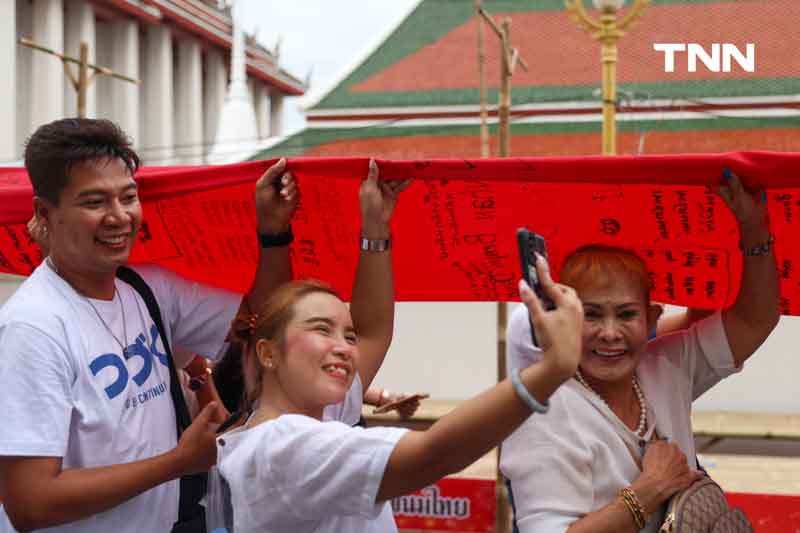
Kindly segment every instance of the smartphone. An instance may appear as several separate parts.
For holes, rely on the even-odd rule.
[[[548,257],[547,255],[546,244],[544,237],[525,228],[519,228],[517,231],[517,237],[518,249],[521,262],[521,270],[523,277],[528,284],[539,298],[546,310],[551,310],[555,308],[555,305],[548,295],[544,293],[535,267],[537,254],[547,261]],[[533,344],[539,347],[532,322],[531,323],[531,331]]]
[[[425,399],[429,397],[429,394],[423,394],[413,394],[404,398],[388,403],[374,409],[372,414],[379,414],[386,413],[390,411],[398,408],[407,403],[408,403]]]

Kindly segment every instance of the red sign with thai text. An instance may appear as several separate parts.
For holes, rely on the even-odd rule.
[[[398,528],[402,531],[409,533],[420,531],[431,532],[450,532],[469,533],[474,532],[491,533],[495,532],[495,517],[496,511],[495,480],[486,480],[451,478],[443,478],[435,484],[410,494],[393,499],[391,503]]]
[[[555,272],[566,254],[583,244],[598,242],[634,248],[649,265],[653,297],[661,302],[705,308],[720,308],[730,305],[737,294],[741,261],[737,223],[714,189],[723,182],[722,168],[729,168],[749,186],[766,189],[781,283],[781,312],[800,315],[800,178],[800,153],[747,152],[716,155],[516,158],[471,160],[378,161],[383,179],[413,178],[413,184],[401,195],[392,228],[397,299],[407,301],[504,301],[517,299],[516,281],[520,276],[515,237],[516,227],[525,226],[545,236]],[[274,160],[223,166],[143,168],[138,175],[145,219],[131,262],[155,262],[195,280],[239,291],[249,288],[258,256],[253,198],[254,182]],[[288,168],[298,177],[302,200],[293,222],[295,240],[291,248],[294,271],[297,277],[316,277],[331,282],[346,299],[350,295],[358,252],[359,222],[358,185],[368,171],[366,158],[301,158],[288,160]],[[24,169],[0,169],[0,272],[27,274],[42,260],[24,227],[31,214],[31,192]]]

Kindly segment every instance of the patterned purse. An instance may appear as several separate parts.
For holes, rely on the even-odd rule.
[[[686,489],[674,495],[669,503],[665,519],[658,533],[754,533],[754,529],[745,514],[739,509],[730,508],[721,487],[710,478],[706,477],[696,482]]]

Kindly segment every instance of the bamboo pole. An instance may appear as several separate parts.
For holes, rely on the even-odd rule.
[[[485,76],[485,65],[486,61],[485,48],[484,23],[481,15],[482,7],[482,0],[475,0],[477,25],[478,47],[479,94],[480,116],[480,139],[481,157],[486,158],[490,156],[489,132],[488,127],[487,90]]]
[[[507,158],[510,154],[510,127],[511,83],[510,40],[511,22],[510,18],[505,18],[502,23],[500,34],[501,75],[498,108],[498,156]],[[497,511],[496,526],[499,533],[509,532],[511,528],[509,516],[509,497],[504,477],[499,469],[500,453],[498,453],[497,492]],[[498,381],[505,379],[507,372],[505,359],[506,343],[505,334],[507,326],[507,303],[498,301],[497,312],[497,330],[498,334],[497,351],[497,363]]]
[[[65,74],[77,93],[77,113],[79,118],[86,118],[86,94],[89,86],[97,74],[104,75],[134,84],[140,84],[139,80],[118,73],[108,68],[93,64],[88,62],[88,43],[81,41],[80,46],[79,57],[77,58],[60,53],[22,36],[18,41],[20,45],[55,56],[62,61]],[[74,76],[69,68],[69,64],[78,64],[78,78]]]
[[[505,17],[500,28],[491,16],[482,8],[480,0],[476,0],[476,10],[480,16],[500,39],[501,75],[498,108],[498,156],[507,158],[510,154],[510,138],[511,79],[517,63],[527,72],[528,66],[517,50],[511,46],[511,18]],[[495,532],[500,533],[509,533],[511,529],[511,522],[508,490],[499,468],[500,446],[498,446],[496,470],[496,511]],[[479,19],[478,40],[478,48],[481,124],[481,157],[488,157],[488,133],[485,90],[484,70],[485,54],[483,48],[483,25]],[[506,378],[505,350],[506,346],[507,306],[506,302],[497,302],[497,368],[498,382]]]
[[[510,126],[511,88],[511,65],[510,42],[511,18],[505,18],[502,23],[500,43],[501,49],[501,79],[498,110],[498,134],[499,146],[498,153],[500,157],[508,157],[510,154]]]
[[[77,90],[77,107],[78,117],[82,118],[86,118],[86,110],[87,92],[89,83],[88,72],[88,44],[83,41],[80,44],[80,59]]]

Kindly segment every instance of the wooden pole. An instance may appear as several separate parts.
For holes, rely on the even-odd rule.
[[[498,157],[508,157],[510,153],[510,135],[509,120],[511,99],[510,44],[510,30],[511,22],[510,18],[505,18],[502,22],[500,40],[501,75],[498,108]],[[504,477],[500,471],[499,465],[501,446],[498,446],[497,491],[497,513],[496,524],[498,532],[503,533],[510,531],[509,508],[509,499]],[[505,352],[505,335],[507,323],[507,306],[505,302],[497,302],[497,330],[498,334],[497,351],[497,364],[498,382],[506,378]]]
[[[86,94],[89,86],[97,74],[106,75],[129,83],[140,84],[139,80],[118,73],[108,68],[88,63],[88,45],[85,41],[80,43],[79,59],[53,50],[23,37],[18,40],[19,44],[57,57],[62,61],[65,73],[77,93],[77,113],[79,118],[86,118]],[[70,63],[78,65],[78,75],[77,80],[68,67]]]
[[[87,93],[89,81],[88,76],[88,44],[81,40],[80,47],[79,58],[80,60],[78,76],[77,93],[77,112],[79,118],[85,118],[87,114],[86,109]]]
[[[501,46],[501,81],[499,98],[498,115],[499,157],[507,157],[510,155],[510,124],[509,124],[511,101],[511,50],[510,42],[511,18],[505,18],[502,23],[500,44]]]
[[[511,46],[511,19],[506,17],[499,28],[494,19],[481,7],[481,0],[476,0],[475,4],[478,14],[500,39],[501,79],[498,107],[498,156],[507,158],[510,154],[510,136],[511,78],[518,62],[527,72],[528,66],[517,50]],[[498,446],[496,486],[496,515],[495,532],[500,533],[507,533],[511,531],[510,509],[507,487],[499,468],[500,446]],[[484,72],[485,55],[483,49],[483,24],[479,20],[478,46],[481,122],[481,143],[482,157],[488,157],[488,135]],[[497,366],[498,382],[506,378],[505,349],[506,345],[507,307],[506,302],[497,302]]]
[[[488,127],[487,92],[485,76],[485,67],[486,59],[484,41],[485,41],[483,16],[481,16],[482,6],[482,0],[475,0],[477,24],[478,46],[479,93],[480,113],[480,139],[481,157],[486,158],[490,156],[489,132]]]

